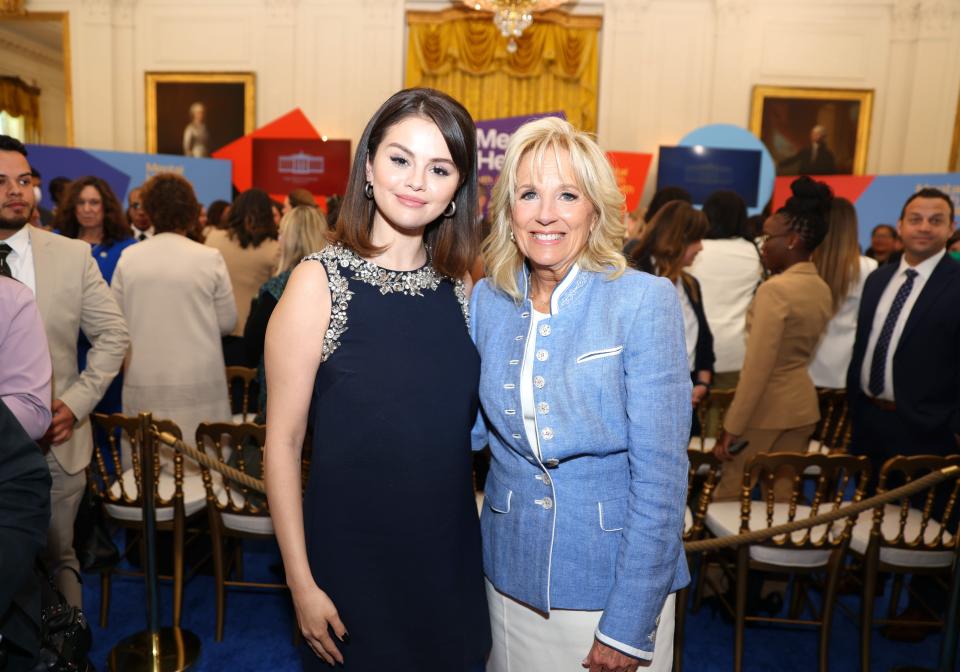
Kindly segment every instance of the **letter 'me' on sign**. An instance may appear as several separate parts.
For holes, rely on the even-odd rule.
[[[566,118],[563,112],[544,113],[486,120],[477,122],[477,147],[478,173],[481,193],[480,197],[484,205],[488,202],[493,185],[502,171],[506,149],[513,134],[524,124],[537,119],[550,116],[562,118]]]

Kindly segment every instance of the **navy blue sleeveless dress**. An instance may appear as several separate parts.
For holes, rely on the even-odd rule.
[[[348,644],[339,645],[348,671],[458,672],[477,668],[491,646],[482,570],[479,527],[473,490],[470,432],[478,407],[479,355],[468,334],[463,283],[438,275],[429,264],[410,273],[389,271],[360,258],[350,249],[335,244],[306,259],[325,264],[333,305],[312,400],[313,454],[304,502],[304,522],[309,562],[318,586],[331,597],[351,637]],[[325,670],[329,667],[306,647],[303,656],[305,670]]]

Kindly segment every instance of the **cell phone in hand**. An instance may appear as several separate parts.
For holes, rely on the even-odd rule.
[[[727,452],[731,455],[736,455],[744,449],[749,445],[749,441],[744,439],[740,439],[728,446]]]

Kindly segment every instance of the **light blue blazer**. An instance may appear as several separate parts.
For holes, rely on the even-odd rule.
[[[485,575],[499,591],[546,613],[549,609],[604,610],[595,636],[608,645],[640,659],[652,659],[659,613],[668,595],[690,582],[682,542],[688,461],[686,455],[691,416],[691,392],[682,315],[675,287],[667,280],[631,270],[613,281],[575,265],[551,295],[551,313],[532,333],[529,298],[520,305],[482,279],[473,290],[470,328],[482,358],[480,388],[481,412],[473,434],[474,450],[490,445],[492,458],[481,519]],[[533,379],[540,458],[526,439],[520,396],[520,374],[526,340],[536,338]],[[528,276],[524,271],[519,286],[526,296]]]

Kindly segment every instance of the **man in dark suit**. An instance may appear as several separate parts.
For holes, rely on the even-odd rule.
[[[810,143],[794,155],[783,160],[778,164],[782,174],[815,175],[829,175],[837,173],[835,156],[826,144],[826,129],[819,124],[811,128]]]
[[[960,264],[946,254],[946,243],[954,230],[954,207],[950,197],[940,190],[927,188],[910,195],[901,212],[898,229],[904,250],[900,263],[883,265],[867,278],[862,294],[854,350],[846,381],[853,422],[852,452],[869,456],[876,475],[885,461],[896,455],[926,454],[947,455],[960,451]],[[899,637],[922,638],[923,632],[900,626]],[[922,577],[914,578],[913,587],[927,594]],[[917,616],[916,607],[910,606],[910,616]]]

